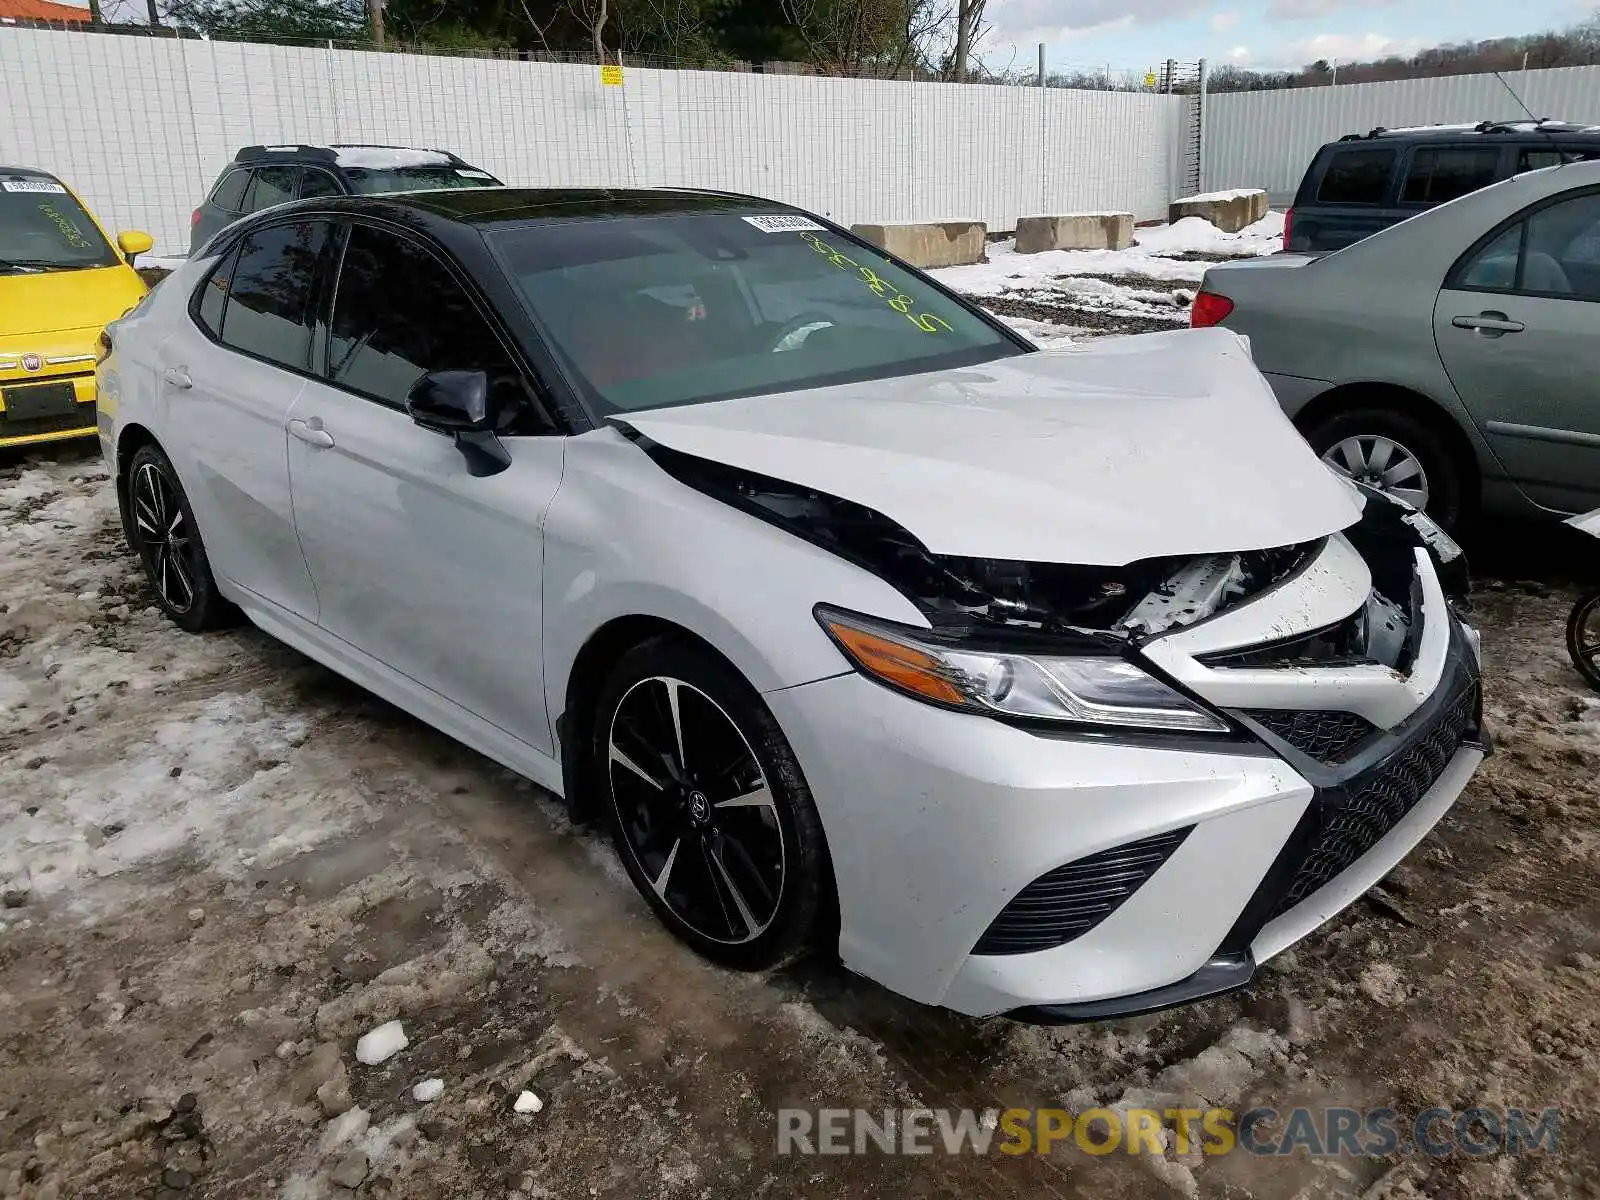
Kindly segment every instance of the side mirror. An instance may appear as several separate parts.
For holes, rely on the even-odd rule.
[[[439,370],[425,374],[413,384],[407,395],[407,411],[415,423],[426,429],[452,437],[472,476],[483,477],[499,473],[510,465],[512,459],[495,433],[497,414],[490,403],[488,378],[485,372],[470,370]]]
[[[137,255],[147,253],[153,248],[153,238],[146,232],[134,230],[120,232],[117,237],[117,246],[130,264]]]

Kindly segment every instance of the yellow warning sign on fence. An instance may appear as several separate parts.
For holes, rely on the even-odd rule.
[[[600,66],[601,84],[609,86],[621,86],[624,82],[624,74],[622,65],[610,64]]]
[[[1153,73],[1147,73],[1144,78],[1144,85],[1150,88],[1154,88],[1157,83],[1157,76]]]

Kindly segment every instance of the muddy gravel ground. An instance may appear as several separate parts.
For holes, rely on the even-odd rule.
[[[909,1004],[822,961],[766,977],[726,974],[695,958],[656,926],[600,837],[569,825],[551,798],[249,628],[191,638],[164,622],[121,544],[110,487],[97,457],[63,450],[0,465],[0,1197],[621,1197],[954,1196],[1387,1198],[1600,1195],[1600,708],[1566,664],[1560,635],[1572,588],[1517,564],[1480,588],[1489,714],[1500,752],[1386,888],[1271,965],[1247,992],[1166,1015],[1060,1030],[964,1019]],[[776,1153],[778,1107],[1294,1105],[1562,1107],[1557,1150],[1520,1157],[1280,1158],[1129,1155],[804,1157]],[[357,1038],[396,1019],[408,1044],[379,1064],[357,1061]],[[412,1088],[432,1079],[443,1092],[423,1103]],[[513,1111],[525,1090],[539,1098],[539,1112]]]

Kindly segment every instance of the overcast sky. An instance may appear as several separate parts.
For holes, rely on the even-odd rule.
[[[1600,8],[1600,0],[1522,0],[1514,4],[1481,0],[989,0],[988,13],[993,29],[984,43],[985,59],[994,67],[1006,67],[1016,46],[1016,66],[1032,65],[1038,42],[1046,43],[1051,68],[1094,65],[1125,69],[1144,68],[1170,57],[1260,67],[1298,67],[1319,59],[1364,59],[1392,53],[1406,54],[1440,42],[1482,39],[1534,32],[1575,23]]]

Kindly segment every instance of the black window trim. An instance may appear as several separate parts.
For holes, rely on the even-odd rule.
[[[303,369],[243,349],[223,340],[221,328],[214,332],[200,319],[199,312],[202,296],[217,271],[238,259],[244,241],[256,233],[283,225],[321,223],[334,224],[333,235],[340,233],[332,214],[296,212],[279,215],[250,223],[248,227],[235,231],[219,254],[217,261],[203,276],[192,292],[186,307],[191,323],[213,345],[227,352],[285,372],[298,378],[316,380],[313,361]],[[327,246],[312,281],[313,298],[309,312],[312,322],[309,358],[314,360],[317,329],[315,324],[321,303],[328,290],[325,277]],[[227,303],[231,298],[231,292],[225,297],[221,325],[225,328]]]
[[[330,371],[331,325],[351,229],[361,224],[409,243],[428,254],[445,269],[447,275],[462,288],[475,309],[522,378],[527,399],[551,430],[547,433],[499,433],[501,437],[535,437],[568,436],[574,433],[549,385],[534,368],[500,316],[452,253],[432,238],[412,228],[368,214],[344,211],[334,214],[337,238],[336,259],[329,264],[329,277],[319,289],[318,304],[313,316],[312,365],[316,382],[405,416],[405,407],[333,379]]]
[[[1440,289],[1491,295],[1561,300],[1580,303],[1600,304],[1600,297],[1571,293],[1529,290],[1520,288],[1525,263],[1529,221],[1545,209],[1573,200],[1600,195],[1600,183],[1549,195],[1535,201],[1499,223],[1476,241],[1453,263]],[[1460,279],[1479,254],[1508,230],[1521,223],[1516,274],[1512,288],[1495,288],[1482,285],[1467,285]]]
[[[1515,154],[1530,144],[1524,142],[1516,145],[1500,144],[1485,144],[1481,142],[1443,142],[1437,144],[1415,143],[1404,152],[1401,168],[1395,186],[1394,207],[1408,210],[1425,211],[1447,202],[1434,200],[1410,201],[1405,199],[1406,190],[1417,156],[1421,153],[1463,150],[1481,153],[1487,150],[1495,155],[1494,173],[1486,187],[1514,175]]]

